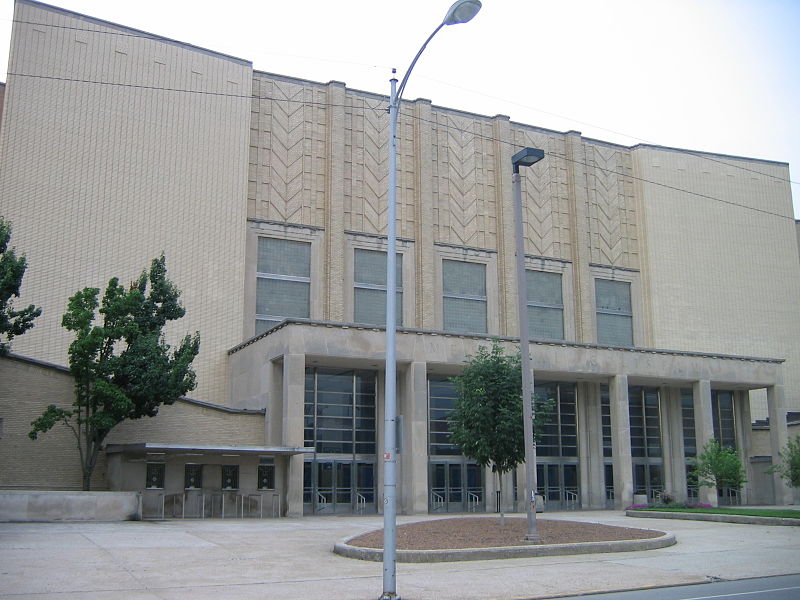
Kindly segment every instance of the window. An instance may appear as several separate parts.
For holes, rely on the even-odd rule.
[[[378,325],[386,325],[386,318],[387,252],[363,249],[355,249],[354,258],[354,322]],[[397,253],[396,258],[396,324],[402,327],[402,254]]]
[[[597,278],[595,282],[597,318],[597,340],[599,344],[619,346],[633,346],[633,320],[631,298],[631,286],[629,282],[607,280]]]
[[[693,393],[692,389],[681,389],[681,401],[682,423],[683,437],[684,457],[695,457],[697,453],[694,404]]]
[[[185,464],[184,475],[184,485],[185,489],[202,489],[202,464]]]
[[[264,237],[258,237],[256,306],[256,334],[262,333],[285,318],[308,318],[310,314],[310,266],[311,244],[307,242]]]
[[[274,459],[270,458],[262,458],[258,467],[258,489],[263,490],[271,490],[275,489],[275,470]]]
[[[222,465],[222,490],[235,490],[239,489],[239,465]]]
[[[429,395],[429,452],[430,456],[439,455],[451,455],[460,456],[462,453],[459,447],[450,440],[450,429],[449,418],[454,411],[456,399],[458,394],[454,383],[448,380],[430,379],[428,383]]]
[[[307,368],[305,381],[304,430],[304,443],[306,447],[314,447],[318,453],[353,454],[374,454],[376,446],[375,439],[375,396],[376,392],[375,373],[371,371],[362,371]]]
[[[537,404],[553,400],[553,406],[547,422],[541,426],[541,431],[537,431],[537,452],[540,456],[557,457],[577,457],[577,449],[576,384],[562,383],[543,383],[535,385],[534,397]]]
[[[445,331],[480,333],[487,333],[487,301],[485,265],[480,263],[473,263],[446,259],[442,261],[443,285],[443,327]]]
[[[714,436],[719,443],[723,447],[736,449],[736,445],[735,424],[734,413],[733,392],[727,391],[712,390],[712,416]]]
[[[165,473],[165,463],[146,463],[146,489],[164,489]]]
[[[656,458],[662,456],[660,425],[659,393],[657,388],[630,387],[629,394],[630,440],[632,457],[639,457]]]
[[[558,273],[527,270],[526,274],[527,290],[527,305],[530,336],[536,338],[555,339],[564,340],[564,335],[562,281],[562,275]]]
[[[602,435],[603,457],[613,457],[611,414],[609,389],[608,385],[600,385],[601,395],[601,417]],[[613,482],[611,486],[613,490]],[[613,481],[609,479],[608,481]]]

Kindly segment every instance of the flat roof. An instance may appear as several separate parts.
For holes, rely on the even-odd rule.
[[[106,453],[129,453],[162,454],[198,453],[230,455],[293,455],[313,453],[315,448],[274,446],[236,446],[193,444],[174,444],[143,442],[137,443],[109,444],[106,449]]]

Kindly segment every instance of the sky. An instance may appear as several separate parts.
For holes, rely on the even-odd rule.
[[[561,131],[576,130],[588,137],[626,145],[645,143],[790,163],[795,216],[800,213],[800,0],[483,0],[483,9],[470,23],[444,27],[428,46],[411,74],[404,99],[427,98],[434,104],[487,115],[505,114],[515,121]],[[402,76],[422,43],[442,20],[452,0],[227,0],[223,3],[198,0],[52,0],[56,6],[252,61],[254,69],[323,82],[338,80],[353,88],[388,95],[392,67]],[[0,81],[5,81],[14,0],[0,0]]]

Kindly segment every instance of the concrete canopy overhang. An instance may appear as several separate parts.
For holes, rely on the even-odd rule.
[[[712,387],[728,389],[758,389],[782,384],[784,359],[716,354],[710,352],[610,346],[561,341],[532,340],[530,348],[536,380],[580,381],[607,382],[616,375],[627,375],[629,385],[682,386],[701,380],[711,381]],[[272,329],[229,350],[232,372],[246,376],[268,362],[281,360],[287,354],[304,355],[308,366],[382,369],[385,355],[385,333],[382,327],[292,319],[283,322]],[[397,353],[398,369],[403,369],[412,362],[425,362],[428,374],[457,375],[465,361],[482,346],[487,346],[496,341],[513,353],[519,346],[518,338],[401,328],[397,330]],[[236,403],[237,390],[234,382],[232,401]]]
[[[185,456],[190,455],[247,456],[289,456],[301,454],[313,453],[314,448],[273,446],[236,446],[189,444],[166,444],[148,443],[109,444],[106,449],[107,454],[121,453],[129,455],[167,455],[174,456],[181,455]]]

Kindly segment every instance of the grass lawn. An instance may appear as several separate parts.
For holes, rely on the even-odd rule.
[[[800,519],[800,510],[794,509],[765,509],[726,507],[710,508],[686,508],[665,506],[663,507],[637,508],[633,510],[649,511],[691,513],[720,514],[769,517],[790,518]]]

